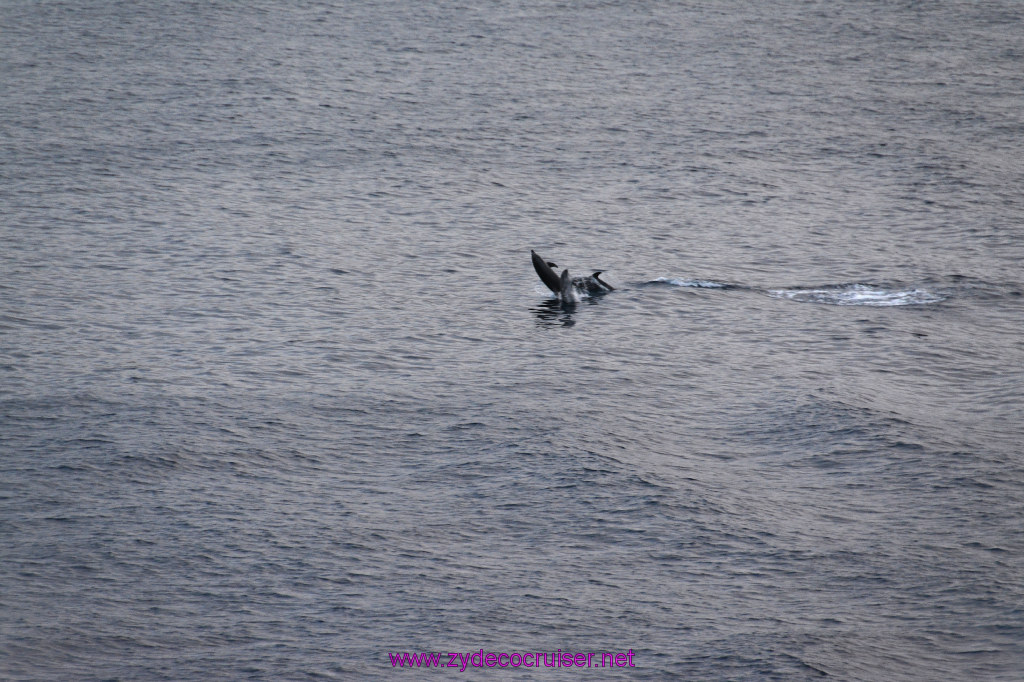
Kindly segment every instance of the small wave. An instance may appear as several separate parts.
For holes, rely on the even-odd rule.
[[[731,286],[725,283],[707,280],[674,278],[664,277],[659,277],[649,283],[665,283],[674,286],[704,288],[728,288]]]
[[[805,288],[770,290],[769,295],[778,298],[784,298],[800,302],[836,305],[854,305],[879,307],[928,304],[942,301],[945,297],[923,289],[892,289],[862,284],[851,284],[814,288]]]

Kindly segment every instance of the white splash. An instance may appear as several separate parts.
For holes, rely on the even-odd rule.
[[[942,301],[945,297],[923,289],[889,289],[860,284],[852,284],[831,287],[770,290],[769,296],[803,302],[836,305],[854,305],[879,307],[928,304]]]
[[[660,277],[651,281],[654,283],[666,283],[674,286],[704,288],[725,288],[727,285],[723,283],[706,280],[673,278],[665,277]]]

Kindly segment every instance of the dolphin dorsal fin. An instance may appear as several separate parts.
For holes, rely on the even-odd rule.
[[[609,284],[600,278],[603,271],[595,271],[592,276],[594,280],[604,287],[609,291],[614,291],[614,287]]]

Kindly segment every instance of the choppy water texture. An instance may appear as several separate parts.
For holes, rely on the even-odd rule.
[[[387,651],[635,651],[635,669],[573,673],[651,679],[1024,680],[1024,481],[1022,391],[1024,297],[1024,6],[1013,0],[766,2],[37,2],[0,3],[0,557],[0,675],[6,679],[373,679],[392,675]],[[617,291],[562,307],[532,273],[530,248],[581,275],[600,268]],[[462,672],[468,680],[526,677],[524,670]]]

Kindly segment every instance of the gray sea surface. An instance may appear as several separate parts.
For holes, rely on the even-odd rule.
[[[582,670],[516,666],[404,673],[469,679],[1024,680],[1024,5],[1015,0],[579,1],[522,0],[155,2],[0,1],[0,678],[11,680],[389,679],[393,652],[633,652],[633,667]],[[577,275],[601,269],[616,291],[563,306],[533,273],[530,249]]]

